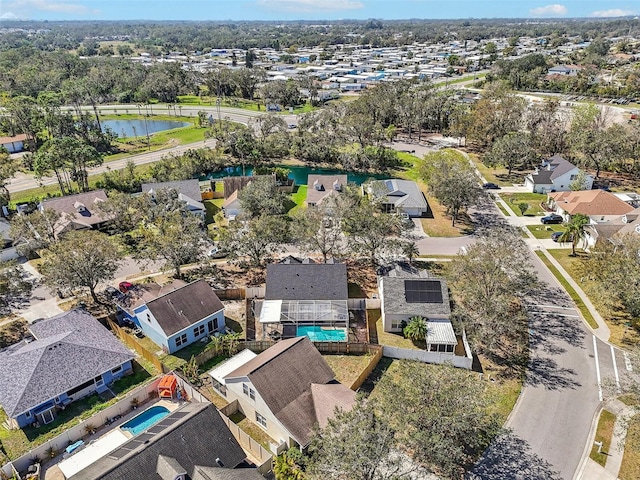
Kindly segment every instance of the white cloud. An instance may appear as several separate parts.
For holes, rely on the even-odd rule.
[[[95,11],[91,10],[86,6],[76,2],[61,2],[46,0],[15,0],[7,2],[6,6],[12,10],[17,11],[28,12],[39,11],[60,13],[73,14],[78,14],[95,13]]]
[[[257,0],[256,5],[261,8],[272,11],[279,12],[311,13],[335,11],[354,10],[363,8],[364,6],[362,2],[355,0]]]
[[[556,4],[552,4],[543,7],[533,8],[529,12],[532,16],[541,17],[547,17],[564,16],[568,13],[568,9],[564,5]]]
[[[609,9],[607,10],[594,11],[589,15],[592,17],[601,17],[599,18],[608,17],[621,17],[635,14],[634,12],[626,10],[620,9]]]
[[[12,12],[6,12],[1,15],[0,14],[0,19],[5,20],[17,20],[19,17],[15,14]]]

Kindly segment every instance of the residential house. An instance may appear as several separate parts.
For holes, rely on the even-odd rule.
[[[110,384],[131,372],[134,355],[89,313],[81,309],[75,309],[52,317],[34,322],[28,327],[32,337],[0,351],[0,404],[9,418],[8,425],[12,428],[21,428],[35,423],[46,424],[54,420],[59,409],[63,409],[67,404],[96,392],[101,393],[108,390]]]
[[[37,207],[41,212],[46,209],[50,209],[60,214],[61,218],[56,227],[57,233],[73,230],[92,229],[99,230],[108,225],[110,218],[102,213],[98,208],[99,204],[107,200],[106,194],[104,190],[97,190],[57,198],[43,199]]]
[[[424,195],[416,183],[408,180],[392,179],[374,181],[367,185],[367,193],[377,199],[381,200],[385,213],[405,213],[411,217],[420,217],[425,215],[429,209],[428,204]]]
[[[242,352],[219,365],[209,372],[217,389],[224,387],[224,397],[230,402],[237,401],[239,409],[247,418],[262,428],[276,443],[276,449],[281,449],[283,445],[305,447],[312,441],[314,426],[325,427],[337,407],[344,410],[350,410],[355,403],[355,392],[335,380],[335,374],[309,339],[304,336],[280,341],[258,355]]]
[[[142,184],[142,192],[152,194],[160,190],[175,190],[180,201],[184,202],[188,211],[204,220],[206,210],[202,200],[202,196],[198,180],[196,179],[189,180],[169,182],[151,183]]]
[[[525,177],[525,185],[532,193],[543,193],[569,191],[572,183],[578,179],[581,170],[569,162],[559,155],[555,155],[541,163],[543,164],[533,172]],[[593,183],[593,176],[586,174],[585,181],[584,190],[591,190]]]
[[[10,230],[10,226],[9,222],[4,219],[0,218],[0,242],[2,242],[0,248],[0,261],[7,261],[17,259],[19,256],[18,252],[13,240],[9,234]]]
[[[573,76],[577,76],[579,71],[581,71],[583,67],[576,65],[558,65],[553,67],[548,70],[547,75],[552,75]]]
[[[0,146],[6,149],[10,153],[15,153],[20,152],[24,150],[24,144],[27,138],[25,134],[20,134],[13,136],[6,136],[0,137]]]
[[[136,324],[148,337],[168,353],[173,353],[195,342],[207,338],[217,332],[225,332],[224,307],[214,291],[204,279],[187,284],[181,281],[175,281],[167,285],[137,285],[116,301],[121,315]]]
[[[614,221],[621,216],[634,210],[634,207],[620,199],[612,193],[599,189],[591,190],[548,193],[548,205],[559,215],[561,215],[568,221],[572,215],[579,214],[583,214],[589,217],[591,223],[606,223]]]
[[[444,279],[431,276],[428,272],[405,265],[401,263],[378,278],[378,284],[381,302],[381,312],[384,332],[401,332],[404,324],[409,322],[414,317],[422,317],[427,319],[428,330],[426,336],[427,350],[437,352],[453,354],[458,342],[449,318],[451,313],[447,284]]]
[[[307,181],[308,188],[305,202],[307,206],[316,206],[322,203],[327,198],[331,196],[336,195],[344,190],[347,184],[347,174],[337,175],[325,175],[309,174]]]
[[[125,479],[170,480],[264,480],[258,471],[247,463],[245,453],[229,430],[217,409],[211,403],[198,403],[194,402],[185,404],[145,432],[127,440],[80,470],[68,468],[64,463],[60,467],[63,472],[68,471],[71,475],[65,476],[70,480],[121,480]]]
[[[225,218],[233,220],[242,213],[242,209],[238,195],[240,191],[253,181],[263,178],[268,178],[274,181],[274,185],[276,181],[275,175],[257,175],[253,176],[246,176],[226,177],[223,179],[224,189],[224,200],[222,208]]]
[[[640,208],[637,208],[608,223],[603,224],[601,223],[590,224],[585,227],[585,246],[587,250],[595,246],[598,242],[610,240],[617,236],[632,234],[640,235]]]
[[[347,341],[348,320],[348,290],[346,265],[338,263],[315,263],[309,260],[301,260],[290,257],[286,263],[271,264],[267,266],[265,297],[263,301],[257,301],[255,307],[256,317],[263,326],[286,338],[302,334],[310,335],[313,340]]]

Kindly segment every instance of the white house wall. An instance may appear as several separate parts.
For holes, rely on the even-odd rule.
[[[260,428],[263,428],[272,439],[278,444],[285,442],[290,445],[289,440],[291,436],[287,429],[282,425],[269,408],[248,378],[241,379],[235,379],[225,382],[227,389],[226,399],[230,402],[234,400],[238,400],[240,410],[249,420]],[[256,391],[255,400],[253,400],[243,392],[243,384],[248,384],[249,387]],[[256,422],[256,411],[267,419],[267,428],[265,429]]]

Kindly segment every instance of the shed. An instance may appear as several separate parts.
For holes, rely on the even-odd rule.
[[[175,376],[171,374],[163,377],[158,385],[158,396],[161,398],[168,398],[173,399],[177,394],[178,384],[177,380]]]

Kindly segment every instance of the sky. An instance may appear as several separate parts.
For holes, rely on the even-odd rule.
[[[421,18],[430,19],[477,18],[542,18],[587,17],[614,17],[630,15],[640,15],[640,0],[554,0],[514,0],[0,0],[0,19],[63,20],[282,20],[391,19]]]

